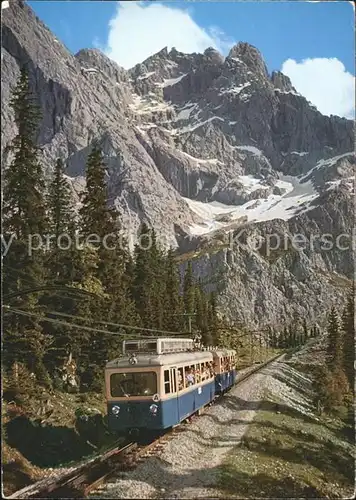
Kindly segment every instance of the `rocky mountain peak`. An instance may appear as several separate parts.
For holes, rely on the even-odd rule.
[[[224,63],[224,58],[217,50],[212,47],[208,47],[204,52],[204,56],[212,63],[214,64],[221,65]]]
[[[169,48],[165,47],[153,54],[140,63],[139,64],[143,65],[148,67],[153,63],[169,58],[169,54],[168,49]]]
[[[293,91],[291,92],[296,92],[296,90],[292,85],[290,78],[279,71],[273,71],[271,77],[271,82],[273,83],[274,87],[281,90],[281,91],[288,92]]]
[[[92,48],[90,49],[83,49],[76,53],[75,56],[76,60],[81,64],[82,72],[92,72],[99,71],[104,74],[117,81],[128,81],[128,72],[108,57],[99,49]]]
[[[252,72],[259,73],[265,77],[269,76],[268,75],[268,71],[262,56],[260,52],[257,48],[253,46],[248,43],[243,42],[239,42],[231,49],[228,55],[228,58],[234,58],[241,59]]]

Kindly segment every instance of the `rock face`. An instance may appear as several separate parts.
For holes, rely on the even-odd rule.
[[[351,245],[346,249],[337,248],[336,237],[343,234],[341,246],[345,246],[353,226],[354,129],[352,121],[334,116],[324,116],[294,89],[288,77],[279,72],[269,74],[260,52],[248,43],[237,43],[226,58],[210,47],[202,54],[186,54],[165,48],[128,71],[121,68],[98,50],[84,49],[73,56],[23,2],[13,0],[2,13],[2,152],[16,132],[9,103],[10,89],[15,83],[22,65],[28,65],[33,91],[38,97],[43,116],[38,139],[44,153],[43,161],[49,175],[58,156],[66,162],[68,179],[75,195],[84,187],[85,161],[94,140],[102,146],[108,168],[109,201],[122,213],[123,224],[134,237],[141,220],[157,228],[164,246],[172,245],[188,257],[195,253],[194,264],[197,273],[209,280],[215,269],[222,269],[224,276],[220,304],[227,315],[255,325],[279,323],[296,315],[316,319],[333,300],[340,300],[353,271]],[[266,251],[266,246],[273,233],[280,237],[302,235],[308,240],[304,248]],[[230,242],[242,229],[245,239],[264,241],[260,249]],[[333,234],[333,248],[326,250],[319,240],[310,245],[310,240],[328,233]]]

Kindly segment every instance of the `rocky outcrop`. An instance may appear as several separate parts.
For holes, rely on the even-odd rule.
[[[22,65],[28,66],[32,88],[43,112],[38,141],[43,150],[43,162],[49,176],[58,156],[66,162],[68,180],[71,184],[76,202],[84,185],[85,162],[94,140],[101,145],[108,168],[109,202],[119,210],[124,226],[134,237],[141,220],[153,225],[160,234],[164,245],[178,247],[180,252],[195,253],[195,270],[209,281],[216,266],[223,269],[221,304],[227,314],[255,324],[278,322],[295,314],[312,317],[322,312],[332,300],[340,298],[343,286],[352,275],[352,250],[308,248],[264,255],[262,250],[228,247],[229,232],[244,227],[251,237],[267,238],[272,234],[304,234],[309,240],[314,235],[330,232],[335,236],[351,231],[353,218],[352,177],[354,173],[354,130],[352,121],[334,116],[324,116],[294,89],[288,77],[277,71],[270,76],[259,50],[246,43],[237,43],[225,58],[211,47],[202,54],[187,54],[164,48],[127,72],[97,49],[83,49],[73,56],[23,2],[13,0],[2,13],[2,151],[16,133],[9,97]]]
[[[271,81],[275,88],[276,89],[278,89],[283,92],[292,92],[297,93],[290,80],[288,76],[284,75],[282,72],[278,71],[273,71],[271,77]]]

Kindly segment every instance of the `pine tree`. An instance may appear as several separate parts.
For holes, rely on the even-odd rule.
[[[92,303],[91,312],[92,318],[115,323],[121,323],[136,326],[139,322],[131,295],[131,284],[128,271],[129,256],[125,243],[120,237],[120,226],[118,222],[118,213],[108,206],[108,195],[105,180],[106,171],[101,150],[95,146],[88,157],[86,168],[86,189],[82,197],[83,204],[79,212],[82,234],[87,237],[96,238],[94,249],[97,255],[97,264],[95,272],[95,278],[102,297]],[[121,347],[121,336],[100,333],[91,335],[91,341],[95,349],[89,349],[88,357],[90,366],[93,373],[95,364],[100,375],[106,360],[117,355]],[[94,377],[87,383],[93,388],[99,379]]]
[[[219,321],[217,312],[216,295],[215,291],[210,293],[208,308],[208,327],[210,332],[212,344],[214,346],[218,345],[219,331]]]
[[[134,256],[134,264],[132,288],[132,294],[136,305],[136,309],[141,319],[142,323],[145,327],[151,327],[151,311],[152,307],[150,289],[150,261],[148,252],[150,244],[150,230],[146,224],[142,224],[140,229],[139,242],[135,245]]]
[[[73,311],[72,315],[85,318],[83,323],[86,327],[97,328],[103,330],[110,330],[103,325],[96,323],[96,320],[100,321],[104,320],[102,304],[108,299],[102,284],[97,275],[100,259],[97,251],[90,245],[84,245],[80,248],[73,248],[72,256],[73,260],[73,281],[70,286],[92,293],[94,296],[88,296],[83,300],[76,300],[72,302]],[[80,328],[71,328],[70,336],[67,339],[67,352],[72,353],[78,367],[78,371],[83,389],[101,390],[103,381],[102,374],[105,363],[108,358],[109,345],[112,340],[112,335],[99,332],[89,332]],[[76,318],[74,322],[80,325],[83,321]],[[65,336],[61,335],[61,341],[65,340]]]
[[[28,72],[22,68],[17,85],[10,100],[10,105],[13,109],[18,132],[12,142],[6,149],[13,157],[11,164],[5,171],[4,178],[4,192],[3,215],[4,231],[8,234],[15,234],[18,240],[24,240],[35,234],[44,235],[47,229],[46,210],[44,197],[45,185],[42,167],[39,160],[40,149],[36,144],[36,135],[40,118],[40,112],[35,100],[31,93]]]
[[[183,306],[180,294],[180,282],[177,265],[174,259],[173,249],[169,249],[165,262],[165,279],[166,283],[165,290],[165,307],[166,311],[165,318],[165,328],[170,331],[184,331],[184,324],[182,315],[183,311]]]
[[[81,230],[84,236],[88,236],[92,234],[96,235],[101,239],[119,229],[116,225],[116,215],[113,209],[107,207],[107,190],[105,180],[106,168],[102,156],[102,151],[95,145],[88,157],[86,167],[86,187],[85,191],[82,195],[82,206],[79,211],[81,221]]]
[[[308,329],[306,320],[304,317],[303,322],[303,339],[304,343],[307,342],[308,338]]]
[[[194,323],[196,329],[200,334],[202,339],[202,343],[206,346],[212,345],[213,341],[210,329],[208,323],[208,307],[207,298],[200,283],[195,286],[195,314],[196,314]]]
[[[294,347],[295,343],[295,336],[296,332],[295,331],[296,327],[293,328],[292,325],[289,325],[288,330],[287,338],[286,343],[286,347]]]
[[[164,253],[158,244],[156,234],[153,228],[151,230],[151,239],[152,243],[149,252],[151,287],[151,303],[152,307],[151,314],[151,325],[155,328],[162,329],[164,326],[165,317],[166,313],[164,309],[164,305],[166,297],[166,284],[165,261],[166,261]]]
[[[331,394],[333,384],[332,375],[330,371],[326,365],[318,365],[316,371],[314,384],[315,392],[315,402],[319,413],[322,413],[323,409],[327,407],[330,401],[330,392]]]
[[[46,209],[44,196],[45,188],[44,178],[39,158],[40,149],[36,144],[36,135],[40,118],[39,109],[31,92],[28,73],[22,69],[15,89],[12,94],[10,105],[14,111],[17,134],[11,143],[6,149],[12,156],[11,164],[4,171],[3,226],[5,240],[13,238],[9,252],[3,258],[4,269],[3,286],[4,295],[37,286],[44,281],[43,248],[31,249],[31,242],[37,244],[43,242],[47,227]],[[27,317],[10,313],[4,318],[4,350],[5,364],[8,368],[15,362],[22,362],[37,375],[38,381],[49,383],[43,364],[43,357],[52,340],[49,336],[44,334],[37,317]],[[40,314],[38,306],[38,294],[30,293],[11,299],[11,306],[25,310],[31,314]]]
[[[350,387],[353,388],[354,386],[354,370],[355,348],[355,328],[354,305],[354,290],[352,290],[348,298],[346,306],[343,313],[342,319],[343,341],[343,348],[342,353],[343,361],[343,365]]]
[[[342,342],[340,324],[338,316],[335,307],[332,307],[331,311],[328,318],[328,324],[327,331],[329,335],[327,353],[328,353],[329,361],[330,366],[334,368],[341,365],[342,357]]]
[[[279,337],[279,348],[286,348],[288,340],[287,340],[289,335],[287,326],[285,326]]]
[[[67,283],[65,277],[68,277],[68,250],[67,248],[68,244],[74,244],[75,224],[74,209],[72,203],[71,193],[68,183],[64,177],[64,166],[62,161],[58,159],[55,166],[55,170],[48,189],[47,202],[49,221],[50,243],[50,252],[47,266],[49,278],[58,280],[62,283]],[[63,243],[60,237],[64,237]]]
[[[61,159],[57,159],[53,176],[48,190],[47,203],[50,221],[49,222],[50,231],[55,237],[56,242],[60,235],[68,232],[73,224],[74,216],[71,193],[69,185],[64,176],[65,167]]]
[[[95,319],[103,320],[106,315],[108,306],[104,281],[109,277],[113,267],[109,266],[111,254],[106,248],[104,244],[105,238],[107,245],[112,244],[112,239],[116,240],[114,212],[107,206],[107,189],[105,181],[106,172],[101,150],[95,145],[88,156],[86,166],[86,188],[82,195],[82,205],[79,211],[80,232],[91,248],[93,264],[89,276],[85,276],[87,287],[93,285],[102,297],[97,299],[88,299],[89,309],[88,316],[94,324]],[[96,377],[96,366],[102,369],[108,354],[108,345],[112,336],[99,333],[92,333],[88,335],[85,354],[86,362],[82,361],[83,365],[87,364],[87,371],[83,373],[82,378],[89,387],[95,387]],[[77,281],[79,286],[83,286],[83,277]],[[78,255],[79,261],[82,257]]]
[[[185,312],[188,314],[193,314],[195,310],[195,288],[191,261],[188,261],[184,276],[183,287],[183,296]]]

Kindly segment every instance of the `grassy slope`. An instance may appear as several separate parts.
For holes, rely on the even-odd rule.
[[[352,429],[345,429],[343,422],[337,418],[324,418],[313,419],[278,401],[268,392],[263,403],[241,444],[232,451],[221,468],[219,486],[226,497],[250,498],[284,498],[351,497],[354,490],[354,469]]]

